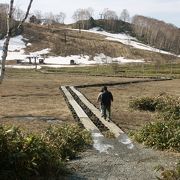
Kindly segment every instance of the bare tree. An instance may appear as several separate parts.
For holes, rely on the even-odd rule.
[[[7,23],[7,32],[4,43],[3,48],[2,57],[0,67],[0,82],[1,84],[4,78],[5,68],[5,63],[7,55],[9,43],[11,35],[11,33],[14,27],[12,25],[13,8],[14,0],[10,0],[9,11],[8,10]],[[31,5],[33,1],[34,0],[30,0],[25,16],[21,21],[18,26],[18,30],[20,28],[27,18],[31,7]]]
[[[123,9],[120,15],[120,19],[125,22],[129,22],[130,21],[130,17],[129,13],[127,9]]]
[[[33,0],[30,0],[29,5],[28,5],[26,13],[24,17],[20,23],[19,22],[18,28],[20,28],[27,18],[29,14],[29,13]]]
[[[110,10],[106,8],[106,9],[103,10],[103,18],[106,20],[117,20],[118,18],[118,17],[115,11],[111,10]]]
[[[92,7],[88,7],[87,10],[91,18],[92,16],[93,18],[94,13],[94,9]]]
[[[116,24],[118,19],[118,17],[115,11],[111,10],[110,10],[106,8],[107,9],[104,9],[102,14],[104,21],[105,25],[104,23],[104,29],[108,31],[110,31],[114,29],[115,29]]]
[[[41,20],[43,16],[41,11],[39,10],[35,10],[34,13],[33,13],[36,18],[40,20],[40,18]]]
[[[55,21],[59,23],[64,24],[64,21],[66,17],[66,14],[62,12],[58,13],[60,14],[55,15]]]
[[[171,24],[168,24],[162,21],[161,21],[151,18],[138,15],[137,15],[133,17],[133,21],[132,22],[134,31],[137,37],[138,38],[143,41],[157,48],[170,51],[176,54],[178,54],[180,51],[180,46],[179,42],[180,36],[180,32],[178,28]]]
[[[15,7],[13,14],[13,18],[18,21],[20,21],[24,18],[25,14],[24,11],[17,7]]]
[[[93,9],[91,8],[87,8],[89,9],[77,9],[74,13],[72,17],[74,20],[74,21],[78,23],[79,27],[81,26],[79,25],[82,25],[82,29],[86,29],[88,25],[87,19],[88,20],[89,20],[93,13]],[[86,19],[86,23],[85,21]],[[86,24],[86,28],[85,26]]]
[[[55,19],[54,15],[55,16],[52,12],[46,12],[44,15],[45,18],[50,20],[54,20]]]
[[[76,21],[88,20],[91,16],[92,15],[92,11],[93,10],[89,11],[91,9],[87,10],[89,9],[77,9],[74,13],[72,17],[72,18]]]

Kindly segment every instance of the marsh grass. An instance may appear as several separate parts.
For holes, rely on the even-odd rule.
[[[164,64],[159,66],[157,70],[157,68],[155,65],[151,64],[142,64],[137,63],[133,64],[128,64],[124,65],[116,64],[111,64],[101,65],[82,67],[78,67],[58,68],[51,68],[45,67],[42,69],[46,72],[57,73],[69,73],[76,74],[95,75],[100,75],[113,76],[132,77],[155,77],[153,78],[162,77],[167,77],[180,78],[180,63],[178,64]]]

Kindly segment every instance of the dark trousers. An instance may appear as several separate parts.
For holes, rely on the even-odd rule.
[[[106,120],[106,118],[111,119],[111,106],[110,105],[106,106],[108,105],[103,105],[101,106],[102,110],[102,115]]]

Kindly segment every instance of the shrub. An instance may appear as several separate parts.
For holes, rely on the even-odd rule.
[[[163,121],[162,122],[150,123],[146,125],[141,129],[133,134],[134,139],[139,142],[144,144],[144,145],[158,149],[164,150],[165,149],[170,149],[174,151],[180,152],[180,122],[176,121],[166,121],[168,122]]]
[[[49,128],[46,133],[38,136],[33,134],[29,135],[24,135],[19,128],[15,127],[8,128],[0,126],[0,168],[0,179],[24,179],[31,176],[55,176],[64,170],[65,165],[63,160],[69,158],[75,157],[79,151],[84,149],[91,141],[90,134],[86,131],[81,129],[77,126],[65,126],[57,128]]]
[[[157,104],[156,109],[156,110],[160,112],[164,119],[165,120],[173,119],[176,120],[180,119],[180,98],[170,95],[166,94],[165,95],[156,97],[155,100]]]
[[[180,119],[180,98],[178,98],[174,96],[166,94],[165,94],[154,97],[145,97],[137,98],[131,101],[129,106],[134,109],[139,110],[152,111],[150,112],[156,111],[160,112],[161,115],[164,120],[171,120],[169,119],[178,120]]]
[[[66,126],[58,127],[51,127],[46,131],[45,135],[45,139],[49,146],[51,146],[56,149],[61,159],[65,160],[66,159],[71,159],[75,157],[79,151],[83,150],[87,145],[91,144],[92,140],[91,139],[90,133],[85,130],[82,130],[79,126],[75,125],[64,125]]]
[[[135,99],[132,104],[129,105],[132,107],[138,109],[148,110],[150,111],[155,110],[160,113],[159,114],[158,118],[157,116],[156,122],[147,124],[138,131],[133,134],[135,140],[146,145],[154,148],[163,150],[165,149],[169,149],[175,151],[180,152],[180,100],[176,97],[165,94],[152,98],[143,98]]]
[[[130,102],[130,107],[137,110],[151,111],[152,112],[156,110],[156,106],[157,104],[155,100],[154,102],[154,98],[148,97],[143,97],[141,98],[137,98],[131,101]]]
[[[27,176],[41,175],[46,176],[51,175],[49,174],[54,173],[56,174],[61,168],[62,170],[62,163],[58,157],[54,155],[54,150],[46,144],[46,143],[42,138],[35,135],[29,135],[25,136],[20,130],[19,128],[13,127],[9,129],[9,128],[0,127],[0,160],[1,158],[0,165],[1,169],[0,170],[0,174],[3,175],[3,179],[19,179],[23,178]]]

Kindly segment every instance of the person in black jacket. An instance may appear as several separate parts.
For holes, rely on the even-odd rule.
[[[107,88],[105,85],[103,88],[103,92],[101,96],[101,100],[102,116],[105,118],[103,119],[107,119],[107,117],[109,122],[111,119],[111,103],[113,100],[113,96],[111,92],[107,90]]]

